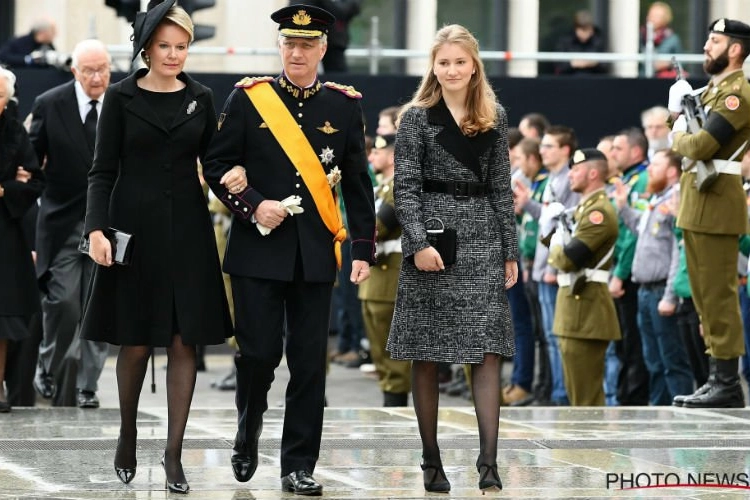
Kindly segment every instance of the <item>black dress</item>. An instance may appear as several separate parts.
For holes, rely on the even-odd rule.
[[[136,81],[146,73],[142,70],[109,87],[107,91],[98,124],[94,163],[89,175],[85,232],[113,227],[132,234],[134,245],[130,266],[97,266],[82,326],[82,338],[120,345],[170,346],[174,333],[179,333],[186,345],[209,345],[222,343],[233,334],[213,230],[197,171],[197,161],[203,154],[217,125],[211,91],[183,73],[178,77],[187,84],[183,90],[171,93],[148,92],[138,87]]]

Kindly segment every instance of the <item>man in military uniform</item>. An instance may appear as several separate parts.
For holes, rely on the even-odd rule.
[[[279,46],[284,73],[277,77],[247,78],[237,84],[219,117],[218,128],[204,162],[204,175],[214,193],[232,211],[233,219],[223,267],[231,276],[239,352],[236,357],[238,425],[231,462],[235,478],[243,483],[252,477],[258,465],[258,442],[274,372],[285,351],[290,378],[287,388],[280,460],[282,490],[304,495],[321,495],[323,487],[312,476],[319,454],[323,420],[329,316],[332,290],[341,256],[340,243],[347,237],[333,188],[339,183],[345,200],[352,247],[351,281],[357,285],[367,279],[375,255],[373,194],[365,151],[363,112],[355,89],[317,79],[317,68],[326,50],[326,34],[336,19],[325,10],[297,4],[277,11],[270,16],[279,26]]]
[[[744,352],[743,333],[738,299],[737,274],[738,236],[747,232],[748,226],[746,199],[743,189],[739,162],[750,141],[750,86],[742,70],[743,63],[750,52],[750,25],[731,19],[719,19],[710,25],[708,38],[704,46],[704,69],[712,78],[700,95],[701,104],[708,113],[698,132],[687,133],[684,116],[678,117],[673,126],[672,149],[691,160],[684,164],[690,166],[697,161],[710,162],[719,174],[708,188],[700,192],[696,183],[696,167],[684,171],[681,178],[681,201],[677,225],[683,229],[689,276],[696,308],[700,317],[710,365],[709,381],[691,395],[674,397],[674,405],[701,408],[744,406],[744,397],[738,374],[738,359]],[[686,91],[681,80],[670,88],[669,108],[675,118],[681,110],[681,97]]]
[[[383,407],[407,406],[410,389],[411,366],[408,361],[393,360],[385,349],[392,319],[402,258],[401,243],[401,226],[396,218],[393,191],[395,134],[377,135],[369,159],[375,173],[379,175],[379,183],[375,190],[375,196],[377,239],[377,264],[371,268],[371,277],[358,288],[365,328],[370,344],[370,352],[378,374],[379,384],[384,397]]]
[[[582,149],[574,153],[569,177],[571,189],[583,196],[573,215],[575,226],[572,235],[566,235],[562,227],[563,221],[558,222],[558,228],[550,241],[549,264],[559,270],[558,283],[560,287],[556,302],[556,312],[553,329],[557,337],[562,360],[566,391],[572,406],[602,406],[606,403],[603,389],[605,353],[610,341],[621,337],[613,300],[608,289],[609,270],[612,266],[613,249],[618,235],[618,217],[605,191],[608,167],[605,155],[596,149]]]

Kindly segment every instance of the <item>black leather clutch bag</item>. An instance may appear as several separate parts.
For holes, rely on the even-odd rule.
[[[104,235],[111,243],[114,261],[117,265],[129,265],[132,253],[133,245],[133,235],[113,228],[109,228],[103,231]],[[82,253],[89,254],[89,240],[87,236],[82,236],[77,249]]]
[[[455,229],[446,227],[441,219],[434,218],[427,220],[427,223],[435,221],[440,225],[433,229],[426,229],[428,242],[437,250],[441,257],[445,266],[455,265],[456,259],[457,233]]]

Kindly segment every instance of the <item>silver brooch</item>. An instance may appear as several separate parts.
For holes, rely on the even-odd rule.
[[[195,111],[195,110],[197,106],[197,102],[194,100],[191,102],[190,102],[187,108],[187,114],[190,114]]]

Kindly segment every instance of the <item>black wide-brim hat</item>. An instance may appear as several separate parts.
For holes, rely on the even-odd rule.
[[[177,0],[165,0],[155,5],[155,1],[150,2],[146,12],[137,12],[133,27],[133,52],[131,60],[135,60],[153,34],[156,28],[165,17],[170,8],[174,6]]]
[[[275,22],[279,24],[279,32],[282,36],[296,38],[319,38],[328,32],[336,20],[335,16],[326,10],[318,7],[301,4],[296,4],[282,8],[271,14],[271,19]]]

